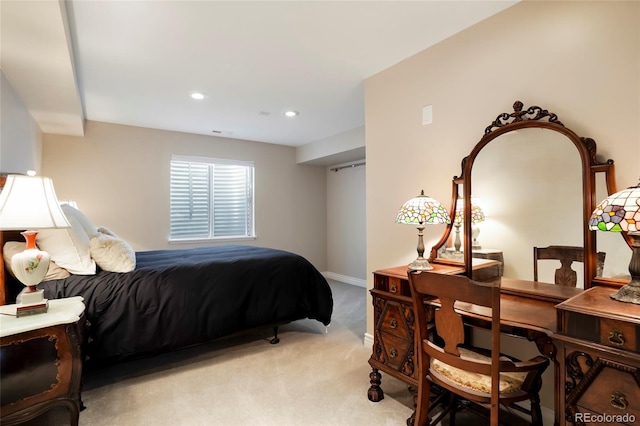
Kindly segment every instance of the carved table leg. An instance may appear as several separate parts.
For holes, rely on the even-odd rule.
[[[368,391],[368,399],[373,402],[378,402],[384,399],[384,393],[380,386],[381,382],[381,375],[377,369],[373,368],[369,376],[370,378],[370,382],[371,386]]]
[[[414,409],[411,416],[406,420],[406,425],[409,426],[413,426],[415,425],[415,421],[417,402],[418,390],[417,388],[413,386],[409,386],[408,389],[411,394],[412,394],[413,398],[413,407]]]

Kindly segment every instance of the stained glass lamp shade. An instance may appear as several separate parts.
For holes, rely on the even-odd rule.
[[[422,190],[420,195],[411,199],[402,205],[397,214],[396,223],[413,225],[417,225],[418,231],[418,244],[417,248],[418,256],[409,266],[410,269],[419,270],[429,270],[433,269],[428,260],[423,257],[424,251],[423,232],[426,224],[450,224],[451,220],[447,211],[437,200],[424,195]]]
[[[617,292],[611,295],[612,298],[620,301],[640,304],[640,185],[628,188],[611,195],[601,202],[593,212],[589,221],[589,229],[610,232],[627,232],[633,238],[632,249],[632,257],[629,266],[631,281]]]

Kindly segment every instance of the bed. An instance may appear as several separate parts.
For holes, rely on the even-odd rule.
[[[305,318],[314,319],[325,325],[330,324],[333,306],[331,289],[322,274],[304,257],[290,252],[275,249],[242,245],[229,245],[188,249],[134,252],[134,268],[127,272],[115,272],[102,269],[98,263],[93,274],[67,274],[66,278],[48,279],[37,287],[44,289],[46,299],[80,296],[84,298],[88,323],[86,353],[89,365],[104,365],[129,359],[172,351],[259,328],[273,327]],[[5,286],[9,304],[22,285],[9,275],[5,274]],[[15,235],[4,234],[3,240],[14,239]]]

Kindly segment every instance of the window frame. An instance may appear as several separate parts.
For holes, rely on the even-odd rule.
[[[172,154],[169,165],[169,233],[168,242],[171,244],[178,244],[191,243],[233,241],[254,240],[257,238],[255,228],[255,165],[254,161],[246,160],[236,160],[211,157]],[[208,236],[196,237],[172,237],[172,221],[171,216],[173,208],[171,194],[171,187],[173,183],[172,175],[173,161],[180,162],[206,164],[209,169],[208,191],[209,203],[209,232]],[[249,181],[245,187],[248,192],[248,205],[247,212],[250,217],[247,235],[227,236],[216,236],[213,234],[214,230],[214,209],[215,201],[213,193],[214,182],[213,169],[217,165],[230,165],[246,167],[250,168],[250,176]]]

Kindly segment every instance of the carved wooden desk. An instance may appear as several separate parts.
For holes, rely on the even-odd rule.
[[[403,266],[374,271],[374,287],[371,291],[374,309],[374,335],[373,350],[369,362],[372,369],[368,394],[369,400],[376,402],[384,399],[384,393],[381,387],[382,372],[403,381],[413,387],[417,387],[414,362],[415,358],[414,319],[406,266]],[[558,330],[557,315],[555,305],[583,292],[579,289],[538,282],[503,278],[501,285],[501,325],[503,333],[524,337],[536,344],[540,353],[555,360],[556,352],[553,337]],[[458,302],[455,306],[464,316],[468,325],[486,328],[490,325],[490,312],[477,306]],[[462,274],[464,269],[451,265],[433,264],[435,272],[446,274]],[[559,413],[559,400],[556,392],[556,418]],[[559,374],[559,365],[555,363],[555,377]]]

